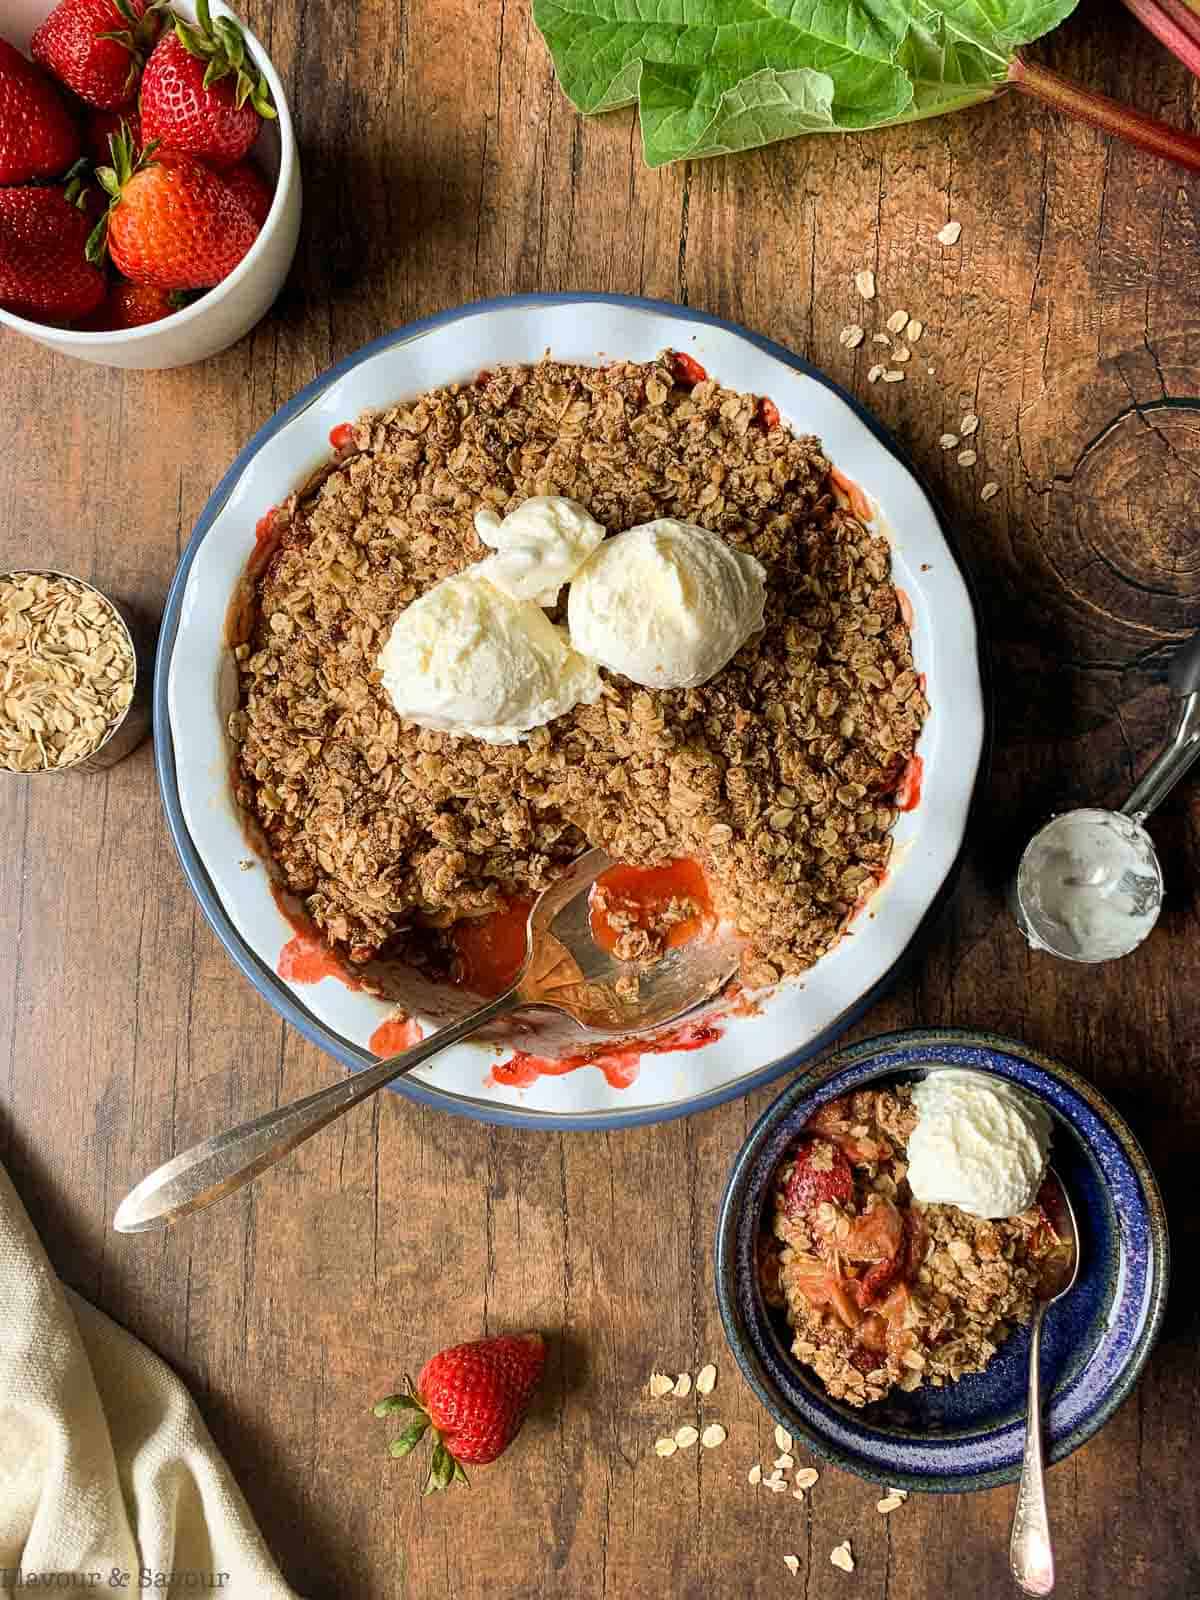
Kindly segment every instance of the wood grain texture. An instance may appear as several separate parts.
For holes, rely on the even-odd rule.
[[[1063,1600],[1191,1600],[1200,1590],[1200,1536],[1192,1443],[1200,1416],[1200,1317],[1191,1269],[1200,1243],[1200,785],[1178,790],[1153,824],[1171,887],[1163,924],[1138,954],[1115,966],[1075,971],[1029,954],[1003,908],[1002,883],[1028,830],[1064,800],[1117,802],[1162,735],[1168,646],[1200,621],[1200,182],[1014,99],[887,134],[793,142],[748,156],[647,172],[629,113],[581,122],[560,94],[523,0],[364,0],[351,15],[332,0],[252,0],[246,18],[268,42],[291,95],[303,153],[307,211],[297,268],[272,315],[235,350],[190,371],[129,375],[74,365],[7,334],[0,343],[0,392],[9,440],[0,457],[0,566],[55,564],[155,611],[209,490],[252,430],[330,362],[407,319],[483,294],[566,288],[636,292],[682,301],[773,335],[844,382],[898,432],[948,507],[980,586],[995,658],[998,723],[995,766],[960,888],[923,961],[856,1030],[967,1022],[1017,1034],[1079,1066],[1128,1114],[1168,1193],[1177,1269],[1166,1333],[1140,1388],[1102,1435],[1049,1475]],[[1004,1594],[1012,1491],[911,1501],[885,1520],[871,1487],[830,1468],[805,1504],[751,1491],[746,1468],[774,1455],[770,1424],[724,1355],[710,1272],[713,1222],[727,1167],[772,1090],[687,1121],[618,1134],[558,1136],[476,1127],[381,1096],[248,1191],[165,1237],[117,1238],[107,1224],[122,1193],[158,1161],[209,1132],[328,1082],[337,1068],[287,1029],[238,976],[198,913],[170,851],[146,749],[104,777],[0,782],[0,1152],[65,1278],[162,1352],[190,1383],[291,1582],[310,1598],[768,1596],[970,1600]],[[546,1390],[517,1448],[464,1492],[423,1503],[369,1404],[442,1343],[532,1323],[553,1340]],[[1123,14],[1091,4],[1043,52],[1054,66],[1189,127],[1200,115],[1198,86]],[[651,1451],[661,1412],[639,1390],[652,1366],[694,1371],[709,1358],[721,1367],[709,1413],[730,1429],[725,1446],[661,1461]],[[868,386],[872,345],[845,351],[837,332],[864,313],[851,279],[866,264],[879,275],[881,318],[901,305],[927,325],[904,384]],[[983,418],[970,470],[937,446],[967,408]],[[829,1549],[849,1536],[859,1566],[851,1578],[829,1566]],[[933,237],[949,217],[963,222],[962,244],[945,251]]]

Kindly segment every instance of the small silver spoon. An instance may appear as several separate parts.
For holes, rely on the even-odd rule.
[[[1065,1186],[1051,1168],[1040,1196],[1053,1229],[1066,1248],[1045,1262],[1037,1289],[1038,1301],[1031,1326],[1026,1437],[1022,1471],[1010,1538],[1010,1567],[1015,1581],[1025,1594],[1044,1598],[1054,1590],[1055,1573],[1045,1494],[1043,1453],[1040,1354],[1042,1324],[1046,1310],[1070,1290],[1076,1281],[1079,1261],[1077,1228],[1073,1210]]]
[[[594,1033],[611,1039],[641,1034],[674,1021],[717,993],[737,969],[740,951],[736,940],[719,930],[711,939],[698,938],[671,950],[653,966],[640,972],[603,951],[592,939],[588,893],[594,881],[614,863],[603,851],[589,850],[534,902],[527,923],[524,962],[510,989],[460,1020],[440,1029],[410,1048],[313,1094],[205,1140],[157,1168],[125,1197],[113,1218],[116,1231],[137,1232],[163,1227],[211,1204],[243,1186],[338,1117],[391,1081],[414,1070],[444,1049],[466,1039],[499,1018],[533,1006],[557,1008]],[[625,994],[633,975],[637,977],[637,994]],[[619,976],[627,981],[618,991]]]

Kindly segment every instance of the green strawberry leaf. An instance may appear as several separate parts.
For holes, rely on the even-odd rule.
[[[1018,47],[1048,31],[1072,11],[1078,0],[619,0],[534,0],[533,16],[548,45],[563,88],[578,109],[588,114],[638,102],[645,156],[649,165],[746,149],[807,132],[855,131],[940,114],[995,95]]]
[[[454,1479],[454,1460],[443,1441],[439,1438],[433,1450],[429,1476],[422,1491],[423,1495],[445,1490]]]
[[[402,1458],[411,1452],[421,1440],[430,1424],[428,1416],[423,1416],[412,1422],[408,1428],[396,1439],[392,1441],[389,1447],[390,1453],[394,1458]]]
[[[419,1402],[409,1394],[399,1393],[388,1397],[375,1404],[373,1408],[373,1414],[380,1418],[410,1410],[421,1409]]]
[[[214,56],[208,63],[202,82],[202,88],[207,89],[227,76],[234,70],[229,62],[218,56]]]

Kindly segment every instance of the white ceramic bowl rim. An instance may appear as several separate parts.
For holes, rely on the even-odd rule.
[[[264,46],[232,9],[221,0],[210,0],[214,16],[226,15],[234,19],[242,29],[251,54],[267,79],[276,113],[280,144],[280,166],[270,210],[251,248],[232,272],[195,301],[166,317],[131,329],[90,331],[54,328],[56,337],[78,342],[79,347],[119,344],[130,346],[160,333],[165,324],[180,328],[204,315],[236,288],[251,271],[264,250],[267,238],[282,214],[283,200],[294,171],[297,158],[293,126],[282,82]],[[0,308],[0,323],[36,338],[46,333],[47,325]]]
[[[214,490],[184,551],[167,598],[155,671],[154,706],[156,764],[168,827],[186,875],[208,921],[238,967],[265,999],[307,1038],[353,1071],[374,1064],[377,1058],[313,1012],[250,945],[221,899],[185,819],[171,731],[172,661],[184,617],[189,576],[201,546],[257,454],[286,427],[314,405],[342,378],[369,359],[415,341],[432,331],[493,313],[584,306],[655,317],[732,336],[834,395],[907,478],[927,509],[932,529],[944,545],[966,601],[960,631],[970,638],[973,655],[957,668],[978,686],[978,755],[969,743],[962,765],[971,770],[953,855],[940,873],[907,940],[883,972],[796,1048],[785,1047],[766,1063],[697,1093],[622,1108],[534,1110],[408,1077],[394,1086],[399,1092],[423,1104],[499,1125],[580,1130],[639,1125],[689,1114],[746,1094],[819,1052],[868,1009],[918,951],[953,887],[986,771],[990,737],[990,709],[978,601],[949,532],[927,489],[887,430],[835,382],[784,348],[725,319],[647,298],[577,292],[498,297],[439,312],[379,338],[344,358],[298,393],[252,437]]]

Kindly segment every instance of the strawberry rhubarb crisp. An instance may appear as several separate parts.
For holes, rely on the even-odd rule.
[[[357,964],[384,953],[452,978],[460,955],[454,930],[534,895],[590,844],[635,867],[695,864],[703,891],[667,896],[649,929],[614,894],[608,909],[613,936],[631,960],[655,952],[710,908],[745,935],[744,978],[755,987],[804,970],[837,943],[855,910],[884,875],[915,745],[927,710],[886,542],[851,511],[817,439],[792,434],[771,405],[721,386],[669,352],[656,362],[498,368],[338,429],[338,460],[273,514],[236,639],[241,698],[232,720],[238,799],[260,824],[281,874],[334,948]],[[616,537],[656,575],[676,545],[764,597],[761,623],[710,678],[679,687],[648,687],[659,664],[651,628],[641,683],[606,665],[604,598],[627,577],[611,548]],[[467,736],[400,714],[397,696],[451,694],[463,680],[416,685],[415,675],[447,642],[441,617],[468,618],[476,629],[514,626],[521,616],[525,659],[540,669],[544,725]],[[571,590],[586,661],[564,644],[568,606],[553,581],[530,622],[530,585],[498,594],[478,577],[499,570],[481,536],[535,497],[547,497],[594,554]],[[559,714],[553,660],[579,680]],[[485,700],[491,688],[481,672],[470,692]],[[394,630],[402,614],[413,622],[402,641]],[[712,617],[714,648],[726,617]]]
[[[1031,1319],[1039,1277],[1062,1246],[1040,1203],[1012,1218],[984,1219],[949,1204],[920,1205],[913,1199],[907,1177],[906,1147],[919,1119],[909,1086],[857,1091],[819,1108],[777,1172],[771,1216],[760,1243],[760,1280],[768,1303],[783,1310],[794,1335],[793,1353],[820,1378],[830,1396],[857,1407],[883,1398],[894,1386],[909,1392],[925,1382],[938,1386],[984,1368],[1014,1327]]]

